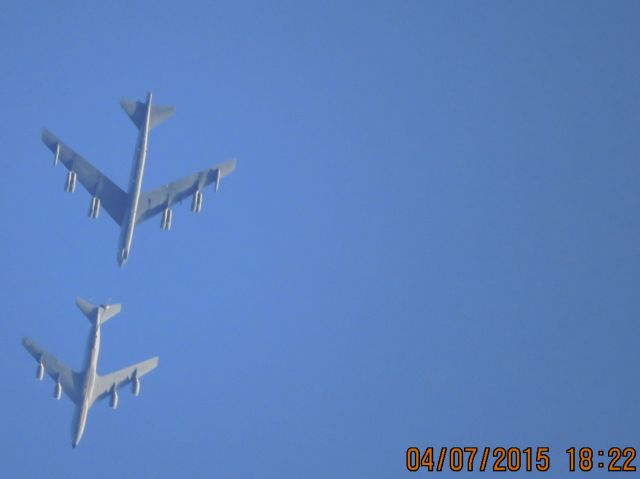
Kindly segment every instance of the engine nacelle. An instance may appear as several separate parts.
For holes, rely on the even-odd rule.
[[[165,208],[165,209],[162,216],[161,224],[161,228],[164,230],[170,230],[172,222],[172,210],[169,208]]]
[[[89,210],[88,214],[90,218],[95,219],[97,219],[99,214],[100,208],[100,199],[97,197],[93,197],[91,201]]]
[[[44,374],[44,365],[43,361],[40,361],[37,367],[36,374],[36,378],[41,381],[43,380]]]
[[[135,377],[134,376],[132,383],[132,392],[134,395],[135,396],[139,396],[140,392],[140,382],[139,378]]]
[[[60,381],[58,380],[54,388],[53,396],[56,400],[60,400],[62,391],[62,387]]]
[[[192,213],[200,213],[202,209],[202,192],[199,190],[194,193],[193,198],[191,209]]]
[[[58,162],[59,162],[60,146],[61,145],[57,144],[54,156],[54,161],[53,163],[54,167],[57,166]]]
[[[221,175],[219,167],[216,171],[215,188],[216,194],[219,190],[220,186]]]
[[[77,174],[73,171],[69,171],[67,177],[65,185],[65,191],[68,192],[74,192],[75,190]]]
[[[119,399],[119,396],[116,388],[114,386],[114,388],[111,395],[110,402],[110,407],[115,410],[117,408]]]

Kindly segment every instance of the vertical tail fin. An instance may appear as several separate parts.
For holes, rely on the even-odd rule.
[[[121,304],[103,305],[96,306],[79,297],[75,299],[78,307],[92,324],[96,324],[99,320],[99,324],[103,324],[121,311]]]
[[[148,104],[137,101],[123,100],[120,103],[123,109],[128,115],[138,129],[143,129]],[[171,106],[151,105],[151,109],[149,123],[149,128],[150,130],[157,126],[173,115],[175,111],[175,107]]]

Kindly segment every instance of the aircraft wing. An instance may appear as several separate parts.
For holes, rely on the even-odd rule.
[[[45,370],[50,377],[55,381],[59,379],[63,390],[68,397],[78,406],[81,402],[81,389],[82,385],[81,375],[75,372],[51,354],[46,351],[29,338],[23,337],[22,344],[27,350],[38,362],[42,361],[44,365]]]
[[[118,389],[130,383],[133,379],[135,375],[138,379],[145,375],[157,367],[159,358],[155,357],[112,373],[102,376],[97,375],[93,393],[92,404],[110,394],[114,386]]]
[[[59,161],[70,171],[75,172],[79,181],[91,195],[100,199],[100,202],[111,218],[120,226],[123,221],[127,200],[127,194],[119,187],[84,158],[79,155],[60,140],[52,133],[44,128],[42,135],[42,140],[49,149],[57,156]]]
[[[231,173],[235,168],[236,160],[231,160],[214,167],[198,172],[148,192],[141,195],[136,220],[136,224],[140,223],[156,215],[172,205],[185,199],[192,195],[197,191],[202,191],[208,184],[215,183],[217,191],[221,179]]]

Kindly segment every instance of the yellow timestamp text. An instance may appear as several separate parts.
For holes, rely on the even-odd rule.
[[[531,471],[544,472],[549,471],[551,466],[550,447],[521,447],[428,447],[424,448],[412,447],[407,448],[405,457],[407,470],[414,472],[421,470],[439,472],[443,471],[454,472],[465,471],[469,472],[478,471],[506,472]],[[610,472],[637,472],[637,467],[634,463],[637,457],[636,449],[632,447],[611,447],[604,449],[596,449],[589,447],[570,447],[565,450],[567,457],[567,469],[571,472],[588,472],[594,470],[598,470]]]

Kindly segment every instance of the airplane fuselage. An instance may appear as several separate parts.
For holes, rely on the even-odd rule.
[[[137,397],[140,392],[140,378],[157,367],[159,358],[154,357],[105,375],[98,375],[97,370],[101,341],[101,329],[103,324],[121,311],[121,304],[94,305],[81,298],[76,298],[76,304],[91,324],[90,330],[86,343],[82,369],[77,372],[49,353],[28,337],[23,337],[22,343],[25,348],[38,363],[36,378],[42,380],[46,371],[56,384],[54,391],[54,399],[60,399],[63,391],[75,405],[71,433],[71,445],[75,448],[81,440],[87,423],[89,411],[97,401],[110,396],[110,406],[116,410],[118,402],[118,389],[127,384],[132,383],[132,393]]]
[[[95,323],[91,328],[87,341],[87,346],[83,366],[83,373],[81,395],[81,402],[76,408],[74,418],[72,446],[76,447],[82,437],[86,424],[89,410],[92,404],[93,393],[97,372],[97,366],[100,348],[100,317],[98,312],[98,317]]]
[[[136,221],[147,154],[149,129],[152,98],[152,94],[148,92],[144,123],[139,130],[133,161],[128,188],[128,205],[122,225],[118,249],[118,263],[122,267],[127,260],[131,249]]]
[[[173,181],[147,192],[141,192],[148,152],[148,142],[150,130],[156,127],[170,117],[176,111],[172,105],[154,105],[151,91],[144,101],[121,100],[120,104],[138,131],[127,188],[121,188],[88,161],[65,144],[47,129],[43,129],[42,140],[49,150],[54,153],[54,164],[62,163],[68,171],[65,190],[72,193],[78,181],[92,197],[89,210],[89,217],[97,219],[101,206],[120,228],[116,259],[120,267],[124,266],[130,256],[136,225],[158,214],[162,214],[161,229],[170,230],[173,216],[171,206],[193,196],[191,211],[198,214],[202,209],[202,191],[208,184],[215,184],[215,191],[218,191],[221,179],[232,172],[235,167],[235,160],[231,160]]]

